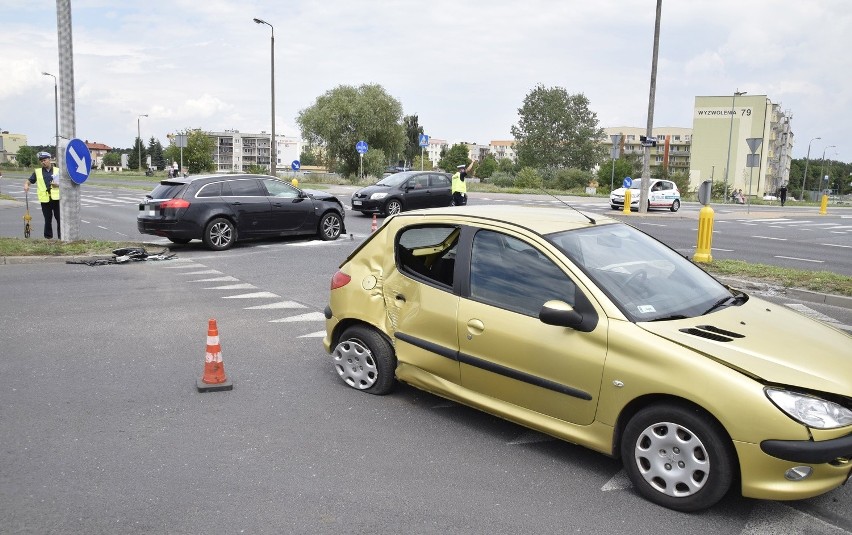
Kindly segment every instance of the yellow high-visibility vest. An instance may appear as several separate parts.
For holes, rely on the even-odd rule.
[[[462,180],[459,172],[456,172],[452,177],[452,183],[451,190],[453,193],[458,192],[462,193],[466,193],[466,181]]]
[[[43,168],[39,168],[35,170],[38,199],[40,203],[46,203],[52,200],[59,200],[60,196],[60,192],[58,187],[56,188],[51,187],[49,192],[43,176]],[[54,165],[51,170],[55,173],[59,170]],[[58,183],[58,177],[54,173],[54,182]]]

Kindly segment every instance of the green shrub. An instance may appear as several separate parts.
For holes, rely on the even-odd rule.
[[[489,179],[489,183],[502,188],[510,188],[514,187],[515,183],[515,177],[509,173],[501,171],[495,171]]]
[[[515,179],[514,184],[517,188],[540,189],[543,183],[542,178],[538,171],[536,169],[529,167],[525,167],[519,171],[519,172]]]

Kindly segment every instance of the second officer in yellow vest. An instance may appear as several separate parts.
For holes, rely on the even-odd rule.
[[[474,161],[473,161],[466,167],[462,164],[457,166],[457,170],[455,174],[452,175],[451,184],[451,188],[453,200],[453,205],[458,206],[463,206],[467,204],[466,185],[465,178],[473,166]]]
[[[50,152],[39,152],[37,156],[41,164],[25,182],[24,187],[25,192],[29,191],[30,184],[36,184],[38,197],[45,220],[44,238],[53,239],[52,218],[56,218],[57,230],[57,237],[61,240],[60,213],[59,201],[60,196],[58,168],[52,164]]]

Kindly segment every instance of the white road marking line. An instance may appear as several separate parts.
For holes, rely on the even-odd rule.
[[[271,292],[256,292],[254,293],[242,294],[227,296],[223,296],[222,299],[242,299],[265,298],[280,298],[280,296]]]
[[[106,227],[98,225],[98,228],[105,230],[110,230]]]
[[[223,273],[217,270],[213,269],[198,271],[183,273],[185,275],[202,275],[213,274],[222,275]]]
[[[601,491],[605,492],[610,491],[627,489],[633,487],[625,471],[622,469],[601,487]]]
[[[309,313],[268,321],[271,323],[287,323],[291,322],[314,321],[324,321],[325,317],[323,313],[319,312],[313,312]]]
[[[779,256],[776,255],[775,258],[787,259],[794,260],[809,262],[816,263],[824,263],[824,261],[820,260],[816,260],[800,258],[795,257]]]
[[[752,238],[761,239],[773,240],[782,241],[787,241],[787,239],[785,238],[781,238],[762,236],[752,236]]]
[[[263,305],[259,305],[250,307],[246,307],[245,310],[251,310],[274,309],[285,309],[304,308],[308,308],[304,305],[300,304],[293,301],[283,301],[285,302],[272,303]]]
[[[236,278],[231,276],[225,276],[221,277],[203,279],[199,279],[186,282],[235,282],[240,280]]]
[[[833,244],[829,244],[823,243],[824,244],[820,244],[820,245],[832,247],[851,248],[852,248],[852,246],[846,245]]]
[[[321,330],[323,331],[316,331],[316,332],[300,336],[297,338],[324,338],[326,334],[325,330]]]
[[[251,284],[247,283],[240,283],[242,284],[224,285],[226,286],[207,287],[203,289],[218,290],[228,290],[251,289],[256,289],[257,287]]]

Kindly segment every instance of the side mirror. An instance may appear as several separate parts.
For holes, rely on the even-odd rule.
[[[564,301],[556,300],[550,300],[543,305],[539,313],[539,318],[544,324],[573,328],[578,328],[582,323],[583,319],[582,315],[575,311],[573,307]]]

